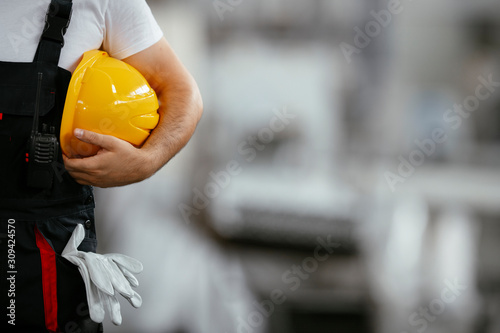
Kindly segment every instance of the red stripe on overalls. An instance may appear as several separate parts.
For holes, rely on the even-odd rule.
[[[37,228],[35,226],[36,244],[40,251],[42,274],[42,281],[45,317],[45,324],[49,332],[59,332],[57,321],[57,281],[56,258],[55,252]]]

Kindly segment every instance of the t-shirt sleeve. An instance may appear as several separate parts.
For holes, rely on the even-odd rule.
[[[133,55],[151,46],[160,40],[163,35],[163,33],[145,0],[108,0],[108,4],[105,15],[105,29],[103,45],[103,49],[109,53],[112,57],[120,60]]]

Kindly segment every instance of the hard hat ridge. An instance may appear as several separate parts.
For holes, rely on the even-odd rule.
[[[79,155],[88,156],[97,152],[96,147],[91,147],[73,137],[73,129],[80,128],[113,136],[129,142],[135,146],[141,146],[158,123],[159,119],[158,111],[158,101],[155,93],[146,80],[136,69],[124,62],[110,57],[103,51],[94,50],[85,53],[79,65],[73,74],[68,90],[61,126],[61,132],[60,139],[63,152],[68,155]]]

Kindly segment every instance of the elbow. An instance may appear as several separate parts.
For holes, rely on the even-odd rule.
[[[196,127],[202,116],[204,107],[201,92],[195,80],[189,73],[185,72],[182,79],[174,80],[165,80],[163,86],[159,88],[157,93],[160,104],[160,111],[159,112],[165,116],[166,121],[172,121],[182,125],[181,128],[192,135]]]
[[[192,104],[192,108],[193,116],[195,119],[197,124],[200,120],[202,116],[204,109],[203,101],[201,93],[199,88],[195,80],[191,77]]]
[[[201,93],[198,87],[196,85],[196,89],[194,95],[194,107],[195,113],[197,117],[197,122],[201,119],[204,109],[203,101]]]

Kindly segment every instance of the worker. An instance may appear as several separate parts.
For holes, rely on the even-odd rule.
[[[189,141],[202,114],[202,101],[196,83],[166,41],[145,0],[17,0],[1,2],[0,23],[0,252],[1,332],[103,332],[102,324],[93,319],[103,306],[92,302],[110,304],[107,296],[117,290],[136,306],[141,304],[139,298],[128,287],[137,285],[131,273],[140,270],[131,258],[106,257],[95,253],[97,244],[95,231],[93,187],[113,187],[139,182],[150,177],[171,159]],[[92,154],[75,154],[60,146],[60,127],[72,73],[81,63],[85,54],[92,50],[100,50],[136,69],[156,93],[159,104],[159,121],[142,146],[137,146],[103,131],[74,128],[72,140],[97,148]],[[114,266],[131,285],[121,289],[114,284],[107,292],[106,281],[99,281],[99,271],[90,263],[96,261]],[[118,321],[116,302],[111,304],[110,315]]]

